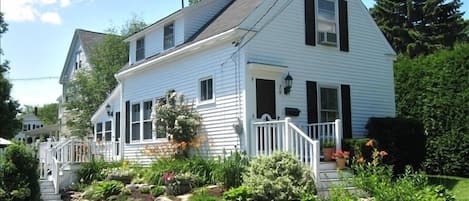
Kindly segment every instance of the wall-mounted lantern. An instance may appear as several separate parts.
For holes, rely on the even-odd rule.
[[[288,73],[289,74],[285,77],[285,81],[284,94],[286,95],[290,94],[290,93],[292,86],[293,80],[292,76]]]
[[[108,116],[112,117],[113,116],[113,112],[111,107],[108,103],[106,106],[106,109]]]

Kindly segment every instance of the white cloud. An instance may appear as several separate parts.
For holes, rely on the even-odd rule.
[[[41,19],[42,22],[47,23],[58,25],[60,25],[62,21],[60,15],[56,12],[47,12],[42,14],[40,19]]]
[[[15,22],[29,22],[40,21],[46,23],[57,24],[61,24],[61,18],[58,11],[61,8],[67,7],[71,4],[71,0],[0,0],[2,4],[2,11],[5,15],[5,20]]]
[[[65,7],[69,6],[71,2],[69,1],[71,0],[60,0],[60,3],[61,7]]]

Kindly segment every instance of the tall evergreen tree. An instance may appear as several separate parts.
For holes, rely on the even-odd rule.
[[[21,128],[21,122],[15,118],[19,111],[19,105],[17,101],[14,101],[10,95],[12,84],[6,79],[5,75],[9,69],[8,62],[6,61],[0,64],[0,137],[7,138],[7,139],[11,138],[15,135],[16,131]],[[7,25],[4,20],[3,13],[0,13],[0,36],[7,31]],[[3,55],[3,52],[0,48],[0,55]]]
[[[371,14],[384,34],[395,50],[399,53],[403,53],[413,57],[428,54],[435,50],[447,47],[452,47],[455,42],[468,40],[463,31],[467,24],[462,17],[464,13],[459,10],[462,4],[459,0],[446,1],[444,0],[376,0],[376,5],[370,9]]]

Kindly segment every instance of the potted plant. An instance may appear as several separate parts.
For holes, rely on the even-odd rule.
[[[346,162],[349,158],[350,156],[350,152],[346,151],[338,150],[332,155],[333,159],[335,159],[336,160],[337,168],[338,169],[340,170],[345,168],[346,164]]]
[[[325,161],[331,161],[332,159],[332,155],[334,152],[335,144],[333,140],[328,139],[323,142],[322,148],[323,156]]]

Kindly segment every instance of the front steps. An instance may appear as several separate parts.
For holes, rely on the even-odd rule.
[[[318,196],[321,198],[329,198],[331,190],[335,187],[345,188],[347,190],[352,193],[358,193],[359,190],[353,187],[351,183],[347,181],[347,178],[351,178],[352,174],[348,169],[340,170],[337,169],[335,160],[331,162],[320,162],[319,171],[320,180],[320,184],[317,190]]]
[[[60,194],[56,194],[55,195],[54,190],[55,192],[53,182],[48,180],[40,180],[39,182],[40,186],[41,198],[42,201],[62,201]]]

